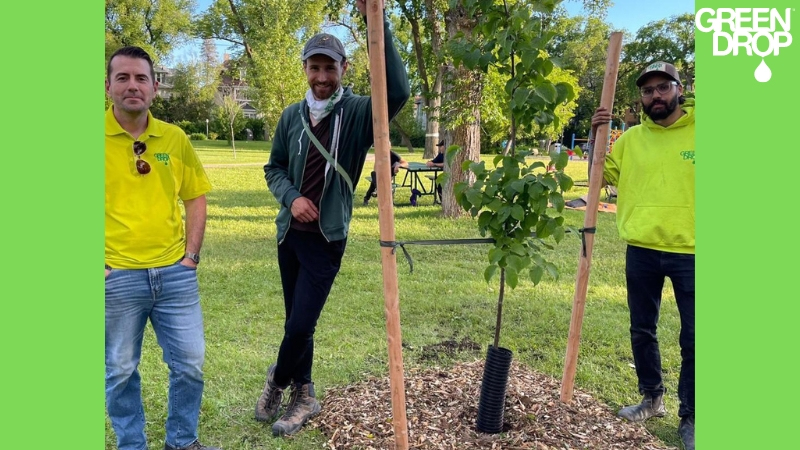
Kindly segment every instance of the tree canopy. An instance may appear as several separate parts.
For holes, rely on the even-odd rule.
[[[191,12],[195,6],[195,0],[106,0],[105,9],[105,42],[106,60],[118,49],[125,46],[135,45],[144,48],[156,61],[164,59],[174,50],[191,36],[193,30]]]

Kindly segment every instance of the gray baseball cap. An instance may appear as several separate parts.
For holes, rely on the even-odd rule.
[[[340,40],[331,34],[323,33],[319,33],[310,38],[304,47],[301,59],[305,61],[311,56],[318,54],[323,54],[330,57],[338,62],[342,62],[346,57],[344,48]]]

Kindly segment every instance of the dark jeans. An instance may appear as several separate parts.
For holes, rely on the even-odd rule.
[[[630,326],[632,350],[639,382],[639,391],[643,394],[659,395],[665,392],[662,377],[661,359],[657,336],[657,326],[665,277],[669,277],[672,283],[681,321],[681,328],[679,340],[682,360],[678,389],[678,396],[680,401],[679,416],[684,417],[694,413],[695,389],[695,255],[664,252],[629,245],[627,249],[626,264],[626,274],[631,326]]]
[[[274,378],[275,383],[279,386],[288,386],[291,382],[306,384],[311,382],[314,344],[313,338],[317,322],[339,269],[347,240],[328,242],[321,234],[290,229],[282,243],[278,245],[278,259],[284,296],[285,310],[286,314],[284,336],[279,350]]]

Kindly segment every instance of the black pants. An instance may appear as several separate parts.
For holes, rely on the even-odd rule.
[[[679,340],[682,360],[679,380],[678,395],[680,401],[679,416],[684,417],[694,413],[695,393],[695,255],[664,252],[629,245],[627,249],[626,264],[626,275],[631,325],[630,327],[632,350],[639,382],[639,392],[657,395],[664,393],[661,360],[657,336],[657,326],[665,277],[669,277],[672,283],[681,321],[681,327]]]
[[[346,240],[327,242],[321,234],[290,229],[285,239],[278,247],[278,259],[284,296],[285,310],[286,315],[283,339],[279,350],[274,380],[278,386],[288,386],[291,382],[305,384],[311,382],[314,346],[313,338],[317,322],[339,269],[346,245]]]
[[[368,202],[373,193],[375,192],[377,187],[376,182],[376,172],[373,170],[371,173],[371,181],[366,194],[364,198],[364,202]]]
[[[376,176],[376,172],[372,170],[371,175],[371,181],[366,194],[364,198],[364,202],[368,202],[372,195],[373,195],[377,188],[376,182],[377,182]],[[394,183],[394,175],[392,175],[392,183]],[[392,193],[394,193],[394,189],[392,189]]]

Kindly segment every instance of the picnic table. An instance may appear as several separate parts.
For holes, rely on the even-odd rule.
[[[407,187],[411,189],[413,195],[415,190],[418,196],[431,195],[434,197],[434,204],[441,202],[437,197],[436,180],[437,174],[444,169],[436,166],[428,167],[426,163],[416,162],[408,162],[408,167],[400,167],[406,170],[405,176],[398,187]],[[422,178],[424,175],[425,179]]]

